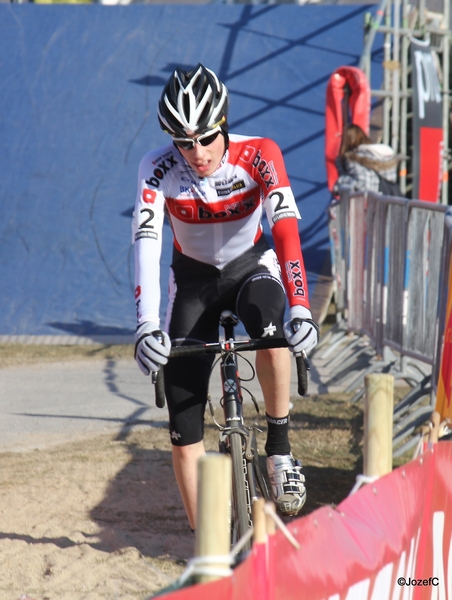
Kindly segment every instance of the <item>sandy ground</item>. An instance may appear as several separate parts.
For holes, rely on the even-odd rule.
[[[189,528],[172,473],[170,449],[166,428],[150,426],[129,431],[121,436],[109,434],[82,436],[77,440],[43,449],[1,454],[0,487],[0,596],[2,600],[120,600],[144,599],[173,583],[184,570],[187,559],[193,556],[194,538]],[[339,503],[353,486],[360,454],[357,441],[362,419],[358,408],[333,399],[325,399],[322,414],[310,414],[310,409],[320,406],[314,398],[294,410],[290,433],[295,456],[303,456],[308,484],[308,502],[303,512],[308,513],[324,504]],[[212,450],[218,437],[212,425],[206,431]]]
[[[172,474],[171,460],[166,430],[134,431],[125,441],[110,435],[94,436],[44,450],[2,454],[0,476],[0,597],[4,600],[24,600],[143,599],[172,582],[183,572],[186,559],[193,554],[193,537],[188,527]]]

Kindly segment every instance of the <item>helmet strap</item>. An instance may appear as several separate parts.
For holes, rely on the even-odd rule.
[[[229,145],[228,124],[226,120],[221,126],[222,133],[225,140],[225,152],[228,150],[229,146]]]

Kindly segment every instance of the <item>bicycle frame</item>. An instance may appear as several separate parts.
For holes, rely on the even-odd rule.
[[[231,313],[222,313],[220,320],[220,324],[224,330],[224,341],[222,344],[223,348],[221,354],[220,369],[223,394],[222,403],[226,428],[243,428],[243,410],[242,405],[243,399],[241,391],[240,379],[238,373],[238,367],[236,357],[234,328],[238,323],[238,319]]]

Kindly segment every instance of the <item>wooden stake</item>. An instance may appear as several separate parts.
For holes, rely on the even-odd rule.
[[[363,455],[364,460],[363,475],[370,477],[379,477],[392,471],[392,446],[393,424],[393,398],[394,376],[387,374],[372,374],[365,377],[364,422],[364,442]]]
[[[208,453],[199,459],[198,464],[197,528],[196,533],[195,553],[197,558],[220,557],[219,561],[207,566],[212,569],[227,570],[230,566],[228,560],[230,549],[230,506],[232,479],[231,461],[229,457],[218,453]],[[214,574],[195,574],[196,581],[200,583],[220,579],[222,575]],[[224,562],[220,558],[224,556]]]
[[[275,534],[276,530],[276,525],[275,521],[270,514],[266,514],[266,529],[268,536],[271,536]],[[266,502],[266,507],[269,513],[273,513],[273,515],[276,511],[276,509],[274,503],[270,501]]]
[[[436,411],[434,411],[431,416],[431,422],[432,426],[430,432],[429,438],[429,442],[434,444],[438,442],[440,429],[441,419],[441,415]]]
[[[267,529],[266,516],[264,512],[265,499],[261,498],[254,502],[252,506],[252,510],[254,533],[253,541],[257,544],[265,544],[267,541]]]

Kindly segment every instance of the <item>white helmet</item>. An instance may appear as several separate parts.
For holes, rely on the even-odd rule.
[[[184,137],[195,133],[201,134],[220,125],[226,125],[229,101],[227,88],[217,77],[214,72],[208,69],[199,63],[192,71],[183,71],[179,66],[174,72],[166,84],[161,95],[158,107],[158,116],[161,128],[174,137]]]

